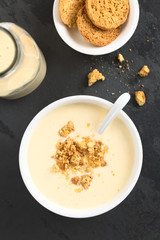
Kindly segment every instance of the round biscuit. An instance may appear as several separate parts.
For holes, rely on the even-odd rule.
[[[68,26],[70,28],[74,28],[76,25],[77,15],[78,11],[82,8],[83,5],[84,7],[85,1],[86,0],[59,0],[59,10],[62,22]]]
[[[105,30],[119,27],[121,25],[127,20],[127,18],[129,11],[129,4],[128,0],[86,0],[86,7],[88,16],[94,25],[103,30]]]
[[[115,40],[118,36],[120,32],[120,28],[105,30],[105,31],[98,28],[92,23],[88,17],[87,12],[85,6],[79,10],[77,17],[77,23],[78,29],[81,34],[85,40],[92,44],[96,46],[104,46],[110,43]]]

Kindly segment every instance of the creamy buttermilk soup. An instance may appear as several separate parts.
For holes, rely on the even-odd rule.
[[[15,44],[11,36],[4,31],[0,29],[0,74],[7,70],[12,64],[14,60],[15,56],[16,53]]]
[[[1,23],[0,26],[0,97],[2,97],[10,99],[14,99],[19,98],[28,94],[34,90],[41,83],[44,78],[46,71],[46,65],[44,57],[37,45],[30,35],[26,31],[20,27],[12,23]]]
[[[98,135],[96,131],[107,114],[107,110],[94,104],[80,103],[76,103],[61,107],[51,112],[42,119],[34,131],[32,135],[28,149],[28,165],[31,176],[35,184],[42,194],[55,203],[68,208],[81,209],[93,208],[106,203],[113,198],[120,192],[127,182],[131,174],[134,158],[134,149],[132,140],[129,131],[123,122],[118,117],[113,121],[102,135]]]

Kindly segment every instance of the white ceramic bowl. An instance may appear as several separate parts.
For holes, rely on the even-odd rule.
[[[20,147],[19,158],[20,171],[24,182],[28,190],[35,199],[42,205],[49,210],[60,215],[77,218],[92,217],[106,212],[114,208],[126,198],[131,191],[135,185],[139,177],[142,165],[142,146],[139,134],[135,126],[129,117],[122,110],[118,117],[125,123],[128,128],[133,140],[134,147],[135,153],[135,157],[132,171],[130,177],[128,181],[122,190],[110,201],[103,205],[99,206],[95,208],[78,210],[74,209],[66,208],[55,203],[51,201],[42,194],[36,186],[31,177],[28,166],[27,155],[29,143],[34,130],[40,121],[50,112],[55,110],[55,109],[65,105],[80,102],[90,103],[95,104],[108,109],[112,106],[112,103],[108,101],[98,97],[81,95],[76,95],[78,96],[73,96],[61,99],[52,103],[40,111],[33,119],[28,126],[23,136]]]
[[[129,0],[130,6],[130,10],[128,18],[121,28],[121,31],[119,36],[111,43],[103,47],[97,47],[90,44],[86,41],[83,38],[79,33],[77,28],[73,29],[69,29],[66,25],[65,26],[61,20],[59,12],[59,8],[58,3],[59,5],[59,0],[55,0],[54,2],[53,9],[53,15],[54,23],[58,33],[65,43],[69,45],[70,47],[79,52],[90,55],[101,55],[110,53],[115,51],[125,45],[127,41],[131,38],[136,29],[138,23],[139,17],[139,7],[138,0]]]

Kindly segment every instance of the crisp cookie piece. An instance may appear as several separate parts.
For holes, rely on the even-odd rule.
[[[77,16],[77,22],[78,30],[85,40],[92,44],[96,46],[104,46],[110,43],[116,39],[120,33],[120,28],[117,28],[104,31],[98,28],[92,23],[88,17],[87,12],[85,7],[84,7],[80,9]]]
[[[78,176],[74,176],[76,177],[71,178],[71,182],[76,185],[79,185],[80,183],[80,179],[82,179]]]
[[[78,12],[85,3],[85,0],[59,0],[59,9],[61,18],[64,24],[68,25],[69,28],[74,28],[76,26],[77,14]]]
[[[91,182],[93,178],[91,175],[83,175],[82,177],[81,175],[81,179],[80,183],[83,187],[86,191],[90,186]]]
[[[146,100],[146,99],[145,95],[143,91],[136,91],[135,94],[135,99],[139,106],[143,106],[145,104]]]
[[[91,182],[93,178],[91,175],[88,175],[87,174],[80,176],[81,177],[77,176],[72,178],[71,181],[72,183],[76,185],[81,185],[86,191],[90,186]]]
[[[96,69],[93,70],[93,71],[88,74],[88,86],[90,86],[94,84],[96,82],[100,80],[104,81],[105,79],[105,77]]]
[[[123,62],[124,60],[124,58],[122,54],[118,54],[118,60],[119,62]]]
[[[138,72],[139,76],[143,77],[147,77],[150,72],[150,70],[147,65],[144,65],[140,71]]]
[[[127,19],[127,18],[129,11],[129,4],[128,0],[86,0],[86,7],[88,16],[94,25],[103,30],[111,29],[116,28],[123,24]]]
[[[74,125],[72,121],[70,121],[66,124],[68,125],[66,125],[62,128],[59,130],[59,132],[60,136],[65,137],[66,137],[72,132],[75,130],[74,127]]]

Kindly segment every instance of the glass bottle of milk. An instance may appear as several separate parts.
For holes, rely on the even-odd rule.
[[[45,76],[46,72],[46,62],[44,57],[41,51],[31,36],[23,29],[16,25],[12,23],[0,23],[0,97],[10,99],[14,99],[22,97],[30,93],[38,87],[43,80]]]

